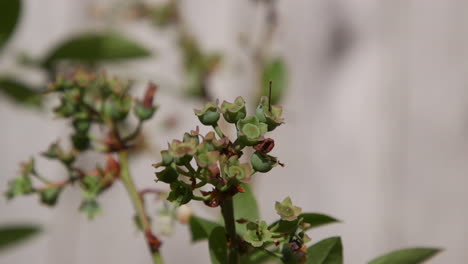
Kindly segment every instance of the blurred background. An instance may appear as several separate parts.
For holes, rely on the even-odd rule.
[[[147,124],[144,131],[148,146],[137,155],[131,164],[139,187],[154,186],[154,170],[150,165],[159,159],[159,152],[171,140],[194,128],[199,123],[192,110],[215,98],[232,101],[238,95],[244,96],[252,106],[261,94],[265,94],[266,80],[273,79],[274,99],[285,108],[286,124],[271,134],[277,143],[274,152],[286,166],[255,178],[254,184],[263,219],[270,221],[276,219],[274,203],[289,195],[305,211],[322,212],[341,219],[343,223],[324,227],[309,233],[314,242],[331,235],[342,235],[346,263],[364,263],[376,256],[394,249],[416,246],[435,246],[446,250],[429,263],[465,263],[468,256],[468,212],[466,208],[468,176],[468,1],[397,0],[391,1],[359,0],[243,0],[233,1],[185,0],[175,1],[139,0],[23,0],[18,22],[8,41],[3,41],[9,30],[3,29],[0,45],[0,164],[1,168],[0,189],[5,190],[9,179],[18,174],[18,163],[44,150],[57,138],[66,139],[70,131],[65,122],[55,119],[47,110],[54,106],[54,100],[39,101],[35,94],[50,81],[54,73],[72,64],[63,61],[83,61],[96,68],[135,82],[135,94],[140,95],[149,80],[160,85],[155,101],[160,106],[155,119]],[[90,222],[78,210],[82,194],[76,189],[66,188],[54,210],[40,205],[35,197],[21,197],[10,202],[0,198],[0,224],[17,223],[40,224],[46,231],[35,239],[0,255],[0,263],[122,263],[146,263],[150,261],[144,241],[132,222],[133,210],[122,185],[118,185],[100,198],[104,213]],[[209,263],[206,242],[191,245],[187,226],[178,223],[172,235],[164,238],[162,253],[168,263]],[[61,179],[63,171],[41,158],[36,161],[49,177]],[[215,218],[215,209],[193,205],[195,214]],[[0,9],[12,8],[9,0],[3,0]]]

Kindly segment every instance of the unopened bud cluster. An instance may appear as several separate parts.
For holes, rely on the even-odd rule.
[[[87,214],[90,219],[101,211],[97,198],[102,192],[112,185],[114,181],[120,177],[120,164],[113,153],[128,149],[132,144],[132,140],[139,134],[142,123],[152,117],[157,108],[153,103],[153,98],[156,91],[156,86],[150,83],[142,99],[132,98],[129,94],[130,85],[117,79],[111,78],[104,74],[94,74],[82,71],[74,71],[66,75],[59,75],[54,82],[49,85],[48,92],[56,94],[59,98],[60,104],[53,109],[56,116],[68,120],[74,130],[70,137],[71,149],[66,150],[57,142],[52,143],[46,151],[41,154],[46,158],[61,163],[67,171],[68,177],[62,181],[54,182],[40,174],[37,170],[33,159],[22,165],[20,176],[10,181],[6,196],[10,199],[16,196],[38,193],[42,203],[51,206],[55,205],[63,188],[76,182],[83,191],[83,200],[80,206],[80,210]],[[96,151],[105,153],[101,164],[90,170],[85,170],[76,166],[76,161],[84,151]],[[122,124],[126,122],[131,110],[140,122],[134,130],[125,137]],[[101,133],[92,135],[92,126],[98,126]]]

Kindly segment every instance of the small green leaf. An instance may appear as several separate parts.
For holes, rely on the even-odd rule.
[[[140,58],[149,56],[150,52],[145,48],[133,41],[114,33],[85,33],[81,35],[73,37],[56,47],[43,61],[43,66],[50,67],[54,62],[65,59],[68,60],[76,60],[88,62],[109,61]]]
[[[189,225],[191,233],[192,238],[192,242],[195,242],[201,240],[208,239],[211,233],[215,228],[220,226],[218,223],[198,217],[194,216],[191,216],[189,220]]]
[[[408,248],[410,249],[405,249],[394,251],[379,257],[369,262],[369,264],[417,264],[422,263],[432,257],[440,251],[440,249],[432,248]]]
[[[31,87],[24,83],[9,77],[0,77],[0,91],[15,102],[29,106],[41,106],[41,96],[39,92]]]
[[[0,227],[0,251],[1,251],[9,247],[22,242],[35,235],[40,232],[39,228],[35,226],[21,226],[4,226]]]
[[[272,81],[272,87],[271,104],[277,104],[281,100],[284,95],[285,91],[287,88],[287,68],[284,62],[281,58],[276,58],[265,65],[263,72],[262,79],[262,91],[261,95],[269,95],[269,81]]]
[[[340,222],[340,220],[324,214],[316,213],[303,213],[298,216],[298,219],[303,218],[303,223],[309,224],[304,231],[324,225]],[[269,228],[273,228],[275,225],[279,225],[275,230],[275,232],[286,233],[293,232],[298,224],[298,220],[292,221],[286,221],[280,220],[276,221],[269,226]]]
[[[212,231],[209,237],[209,244],[211,263],[214,264],[223,264],[227,263],[227,242],[226,238],[225,229],[222,227],[217,227],[212,230]]]
[[[307,259],[306,264],[342,264],[343,262],[342,245],[340,237],[331,237],[318,242],[307,249]]]
[[[260,219],[259,214],[258,206],[256,200],[252,191],[249,185],[245,184],[241,184],[241,187],[245,189],[245,193],[240,193],[236,194],[233,198],[234,208],[234,213],[235,219],[245,219],[254,222],[259,219]],[[246,230],[245,224],[240,224],[236,223],[236,229],[238,233],[242,235]]]
[[[13,33],[18,22],[20,15],[22,5],[20,0],[4,0],[0,2],[0,50],[4,46]]]

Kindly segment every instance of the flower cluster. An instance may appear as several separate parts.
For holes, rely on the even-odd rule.
[[[39,173],[35,167],[34,158],[22,165],[20,176],[10,182],[6,195],[9,200],[16,196],[38,193],[43,204],[51,206],[55,205],[63,188],[77,182],[83,191],[83,200],[79,210],[85,212],[90,219],[100,212],[100,208],[97,197],[120,177],[120,162],[115,158],[113,153],[121,151],[131,147],[133,141],[140,132],[142,123],[151,118],[157,108],[153,103],[153,99],[156,89],[155,84],[149,84],[144,96],[141,100],[133,98],[129,95],[130,84],[111,78],[104,74],[94,74],[82,71],[74,71],[66,75],[59,75],[54,82],[49,85],[47,93],[53,93],[58,95],[60,103],[53,109],[57,117],[69,120],[73,129],[70,139],[72,149],[66,150],[57,142],[52,143],[46,151],[42,153],[45,158],[59,162],[65,167],[68,173],[68,178],[58,182],[53,182]],[[102,165],[97,165],[93,170],[85,170],[76,166],[76,161],[84,151],[93,151],[104,152],[105,158]],[[132,110],[139,122],[135,129],[123,136],[127,118]],[[92,134],[92,126],[99,126],[104,133],[96,135]],[[40,182],[40,186],[35,188],[33,179]]]
[[[157,180],[169,184],[171,190],[168,199],[178,205],[187,203],[192,199],[204,201],[208,206],[217,207],[223,200],[231,197],[235,194],[243,191],[239,183],[248,181],[255,172],[267,172],[279,163],[278,159],[268,154],[274,148],[274,140],[265,137],[266,133],[273,130],[284,122],[281,116],[283,110],[278,106],[269,106],[267,97],[262,98],[254,116],[247,116],[245,102],[241,96],[231,103],[225,101],[218,107],[218,102],[206,104],[203,109],[195,110],[195,114],[203,125],[212,126],[214,130],[202,136],[197,129],[183,135],[182,140],[174,140],[169,144],[168,149],[161,152],[162,161],[153,166],[159,170],[156,174]],[[237,132],[237,138],[233,141],[224,134],[218,124],[222,115],[227,122],[235,125]],[[242,162],[241,159],[246,147],[252,147],[255,152],[251,156],[249,162]],[[195,191],[206,185],[213,186],[212,191],[201,191],[202,196],[197,196]]]

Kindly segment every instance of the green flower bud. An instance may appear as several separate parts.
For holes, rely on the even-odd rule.
[[[55,205],[57,201],[62,188],[58,187],[53,187],[55,188],[49,188],[45,189],[40,192],[41,202],[46,205],[50,206],[54,206]]]
[[[246,224],[247,230],[245,233],[243,237],[245,241],[249,243],[254,247],[260,247],[265,243],[273,241],[272,236],[272,232],[268,230],[268,226],[264,220],[259,223],[250,222]]]
[[[63,151],[57,142],[55,142],[50,145],[47,151],[43,152],[42,155],[50,159],[56,159],[63,155]]]
[[[184,133],[183,140],[183,142],[190,142],[188,141],[194,140],[196,143],[197,146],[199,143],[199,138],[198,131],[191,131],[191,133]]]
[[[277,163],[277,159],[271,156],[264,154],[260,152],[256,151],[251,157],[251,164],[254,170],[260,172],[264,173],[270,171]]]
[[[157,108],[154,106],[147,107],[141,102],[139,102],[137,101],[134,106],[134,114],[142,121],[144,121],[150,119],[154,114]]]
[[[73,122],[73,126],[76,132],[80,134],[84,134],[88,132],[91,124],[90,120],[86,119],[75,119]]]
[[[201,123],[208,126],[212,125],[212,126],[216,125],[220,117],[220,113],[219,113],[217,108],[217,104],[207,103],[202,110],[199,110],[195,109],[194,111],[195,113],[198,117]]]
[[[219,159],[219,152],[217,151],[212,151],[211,147],[208,143],[204,142],[197,146],[197,152],[195,156],[196,161],[198,165],[199,166],[203,168],[209,167],[211,165],[216,163]]]
[[[271,105],[271,109],[270,109],[268,97],[264,96],[261,99],[259,104],[256,110],[256,115],[260,122],[265,123],[268,125],[268,131],[272,131],[273,130],[278,126],[284,123],[284,119],[282,117],[282,112],[283,110],[281,106],[279,106]]]
[[[79,210],[87,215],[88,219],[92,220],[94,217],[102,213],[102,210],[98,202],[93,198],[84,199],[80,206]]]
[[[72,134],[71,138],[74,148],[75,148],[80,151],[84,151],[87,150],[90,146],[90,139],[87,134],[76,133],[78,134]]]
[[[240,163],[237,156],[231,156],[226,164],[226,166],[225,171],[229,177],[238,179],[239,180],[248,180],[253,173],[254,172],[250,164],[246,163],[240,164]]]
[[[54,112],[57,116],[67,118],[72,116],[77,110],[76,105],[68,100],[67,100],[63,98],[61,100],[61,104],[53,109]]]
[[[259,122],[258,118],[254,116],[249,116],[243,119],[242,119],[237,122],[238,132],[238,136],[243,144],[248,145],[246,146],[251,146],[255,145],[259,143],[263,140],[263,136],[267,131],[267,125],[263,123]]]
[[[163,170],[155,173],[158,180],[166,183],[171,183],[178,179],[178,174],[176,170],[172,167],[167,167]]]
[[[10,181],[8,185],[8,189],[5,195],[6,195],[7,199],[11,199],[17,196],[28,194],[34,192],[31,180],[29,176],[30,175],[23,175],[19,177]]]
[[[286,197],[280,204],[280,202],[276,202],[275,204],[275,208],[277,212],[278,215],[280,215],[281,219],[287,221],[295,221],[302,211],[302,209],[293,205],[291,200],[290,197]]]
[[[164,166],[168,166],[174,161],[174,157],[172,156],[168,150],[163,150],[162,152],[161,150],[162,163]]]
[[[126,118],[131,107],[132,103],[132,99],[128,96],[119,96],[113,95],[106,99],[104,103],[103,109],[104,115],[108,118],[112,120],[119,121],[121,121]]]
[[[177,206],[179,206],[187,203],[192,199],[193,195],[192,191],[191,186],[180,181],[175,181],[170,184],[171,191],[168,196],[167,200],[173,202]]]
[[[227,122],[231,123],[235,123],[241,119],[242,119],[246,117],[246,111],[245,102],[243,98],[241,97],[237,97],[234,102],[235,103],[230,103],[226,101],[224,101],[221,105],[221,111],[223,114],[223,116]]]

